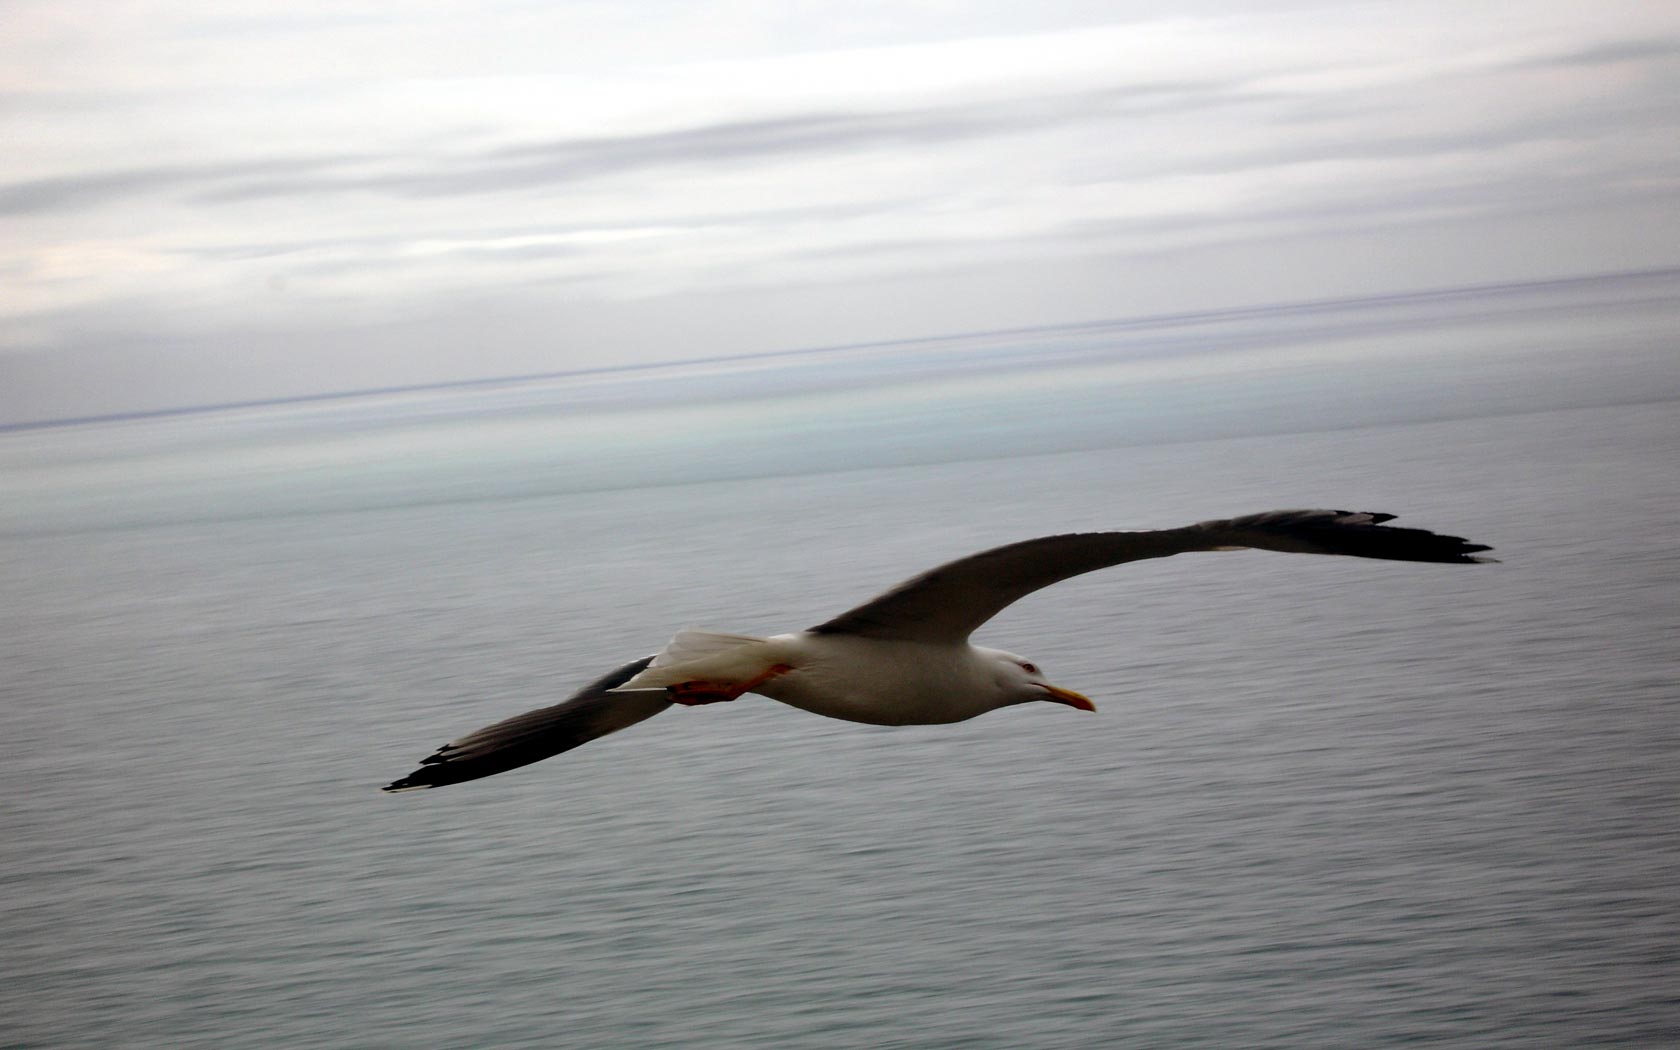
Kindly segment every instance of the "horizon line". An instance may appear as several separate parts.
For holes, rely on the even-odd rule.
[[[1123,328],[1164,327],[1307,311],[1328,307],[1361,308],[1445,298],[1583,286],[1637,278],[1680,277],[1680,265],[1536,279],[1435,287],[1413,291],[1284,301],[1240,306],[973,330],[910,337],[704,356],[620,365],[605,365],[548,371],[319,392],[15,422],[0,422],[0,433],[124,422],[281,406],[495,386],[511,386],[578,377],[655,371],[668,368],[791,358],[899,346],[907,347],[990,337]]]

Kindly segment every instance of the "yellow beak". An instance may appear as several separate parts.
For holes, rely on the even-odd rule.
[[[1093,702],[1082,694],[1045,683],[1040,685],[1050,695],[1046,698],[1083,711],[1093,712],[1097,710]]]

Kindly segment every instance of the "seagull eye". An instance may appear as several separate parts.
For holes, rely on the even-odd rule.
[[[1030,662],[1022,662],[1020,665],[1024,671],[1030,674],[1037,674],[1038,672],[1036,665]]]

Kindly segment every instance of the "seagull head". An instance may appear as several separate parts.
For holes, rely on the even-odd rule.
[[[1080,710],[1094,712],[1096,708],[1092,701],[1083,695],[1057,686],[1049,682],[1035,663],[1024,657],[999,650],[982,650],[992,664],[996,686],[1004,698],[1000,706],[1037,701],[1050,701],[1060,703]]]

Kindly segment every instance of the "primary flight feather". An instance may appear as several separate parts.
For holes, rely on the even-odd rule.
[[[805,631],[765,638],[701,631],[680,631],[660,653],[630,662],[585,687],[563,702],[493,724],[441,747],[413,773],[385,787],[386,791],[415,790],[477,779],[547,758],[651,717],[675,704],[690,706],[732,700],[750,691],[828,717],[881,725],[936,724],[965,720],[998,708],[1031,701],[1052,701],[1088,711],[1096,708],[1085,696],[1049,683],[1030,659],[969,644],[969,634],[1018,598],[1065,579],[1112,565],[1194,551],[1254,549],[1437,563],[1474,563],[1494,560],[1475,555],[1492,548],[1426,530],[1384,526],[1394,515],[1326,510],[1286,510],[1194,524],[1176,529],[1065,534],[1032,539],[970,555],[916,576],[869,601]]]

